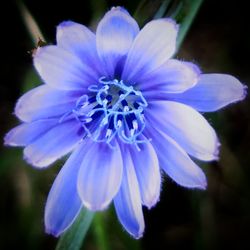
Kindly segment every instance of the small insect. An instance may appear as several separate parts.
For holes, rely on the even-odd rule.
[[[37,49],[46,45],[47,44],[44,40],[39,37],[38,36],[38,40],[36,44],[35,48],[28,52],[30,54],[33,56],[36,54]]]

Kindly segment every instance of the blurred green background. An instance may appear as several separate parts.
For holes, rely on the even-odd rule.
[[[208,189],[204,191],[190,190],[179,187],[169,179],[165,177],[160,200],[156,207],[149,211],[145,210],[146,231],[144,237],[138,241],[133,240],[123,230],[115,217],[112,206],[103,213],[97,214],[88,233],[82,249],[98,250],[117,249],[208,249],[249,249],[250,215],[250,123],[249,99],[213,114],[204,114],[216,130],[222,143],[220,161],[215,163],[201,164],[208,177]],[[55,249],[57,239],[44,233],[43,222],[43,214],[46,198],[56,174],[62,165],[63,161],[48,169],[40,170],[34,169],[23,161],[21,149],[7,148],[0,146],[0,249]],[[178,53],[177,58],[191,61],[197,63],[204,72],[228,73],[237,77],[247,86],[250,82],[250,31],[249,10],[247,1],[205,0]],[[24,24],[16,1],[10,0],[1,3],[1,49],[0,118],[0,131],[2,139],[8,130],[19,123],[13,114],[14,105],[19,96],[28,89],[38,85],[40,81],[32,67],[32,58],[29,52],[33,49],[34,45]],[[135,0],[121,1],[90,0],[70,1],[27,0],[23,1],[34,17],[45,35],[48,43],[55,43],[55,29],[57,24],[64,20],[71,20],[95,27],[97,20],[112,6],[120,5],[126,7],[132,15],[137,8],[140,2]],[[149,20],[151,14],[155,12],[160,1],[150,1],[144,11],[136,15]]]

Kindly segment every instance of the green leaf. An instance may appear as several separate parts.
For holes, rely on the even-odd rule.
[[[85,238],[94,216],[94,212],[88,210],[83,208],[78,216],[76,220],[73,224],[60,238],[56,247],[56,250],[77,250],[81,249],[82,244]]]

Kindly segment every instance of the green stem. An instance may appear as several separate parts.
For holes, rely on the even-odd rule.
[[[100,213],[98,214],[96,214],[93,224],[93,228],[94,232],[98,247],[99,250],[109,250],[110,248],[107,237],[104,219],[105,219],[104,216],[106,214]]]
[[[42,41],[46,41],[39,27],[34,18],[31,14],[27,8],[22,2],[22,1],[17,0],[16,2],[19,9],[24,23],[34,44],[37,45],[37,42],[41,39]]]
[[[178,13],[177,16],[182,15],[183,15],[183,17],[181,21],[178,23],[182,24],[180,25],[180,29],[178,34],[177,43],[177,51],[178,51],[189,29],[200,7],[203,1],[204,0],[188,0],[186,1],[187,7],[185,10],[184,5],[181,11],[182,13]],[[178,16],[176,19],[177,19],[178,22]],[[184,11],[185,13],[184,15],[183,13]]]
[[[162,0],[141,0],[133,16],[137,21],[140,27],[144,26],[144,24],[154,17],[155,13],[157,12],[160,7],[162,3]]]
[[[166,11],[171,3],[171,0],[167,0],[163,1],[160,7],[154,16],[154,19],[158,19],[163,17]]]
[[[86,209],[82,209],[76,220],[72,226],[61,236],[56,247],[56,250],[77,250],[81,249],[82,243],[85,237],[90,226],[94,216],[94,212],[90,211]]]

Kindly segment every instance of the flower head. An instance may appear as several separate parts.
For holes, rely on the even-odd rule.
[[[56,178],[48,197],[45,210],[45,224],[47,232],[58,236],[71,225],[83,206],[91,210],[104,210],[113,200],[119,221],[129,233],[136,238],[142,237],[144,229],[144,222],[142,210],[143,205],[150,208],[156,204],[159,199],[161,182],[160,168],[178,184],[185,187],[205,189],[207,184],[205,174],[193,161],[190,156],[203,161],[218,160],[219,144],[215,131],[199,112],[208,112],[215,111],[231,103],[244,99],[245,95],[245,87],[233,76],[221,74],[202,74],[196,65],[171,58],[175,52],[176,39],[179,26],[171,19],[152,20],[140,30],[136,22],[125,9],[118,7],[108,11],[98,25],[96,35],[84,26],[70,21],[61,23],[57,28],[57,45],[38,48],[34,56],[34,66],[45,83],[23,95],[16,104],[15,114],[23,123],[10,131],[5,138],[5,144],[13,146],[24,146],[24,155],[26,160],[35,167],[45,168],[67,153],[72,153]]]

